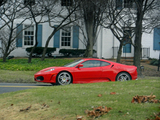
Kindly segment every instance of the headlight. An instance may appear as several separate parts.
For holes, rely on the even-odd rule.
[[[52,69],[50,69],[44,72],[47,72],[55,70],[53,67]]]

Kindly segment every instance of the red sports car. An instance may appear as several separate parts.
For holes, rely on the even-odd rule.
[[[54,84],[64,85],[72,83],[87,83],[100,82],[117,81],[121,81],[136,80],[137,78],[137,67],[133,66],[126,65],[117,63],[102,59],[92,58],[85,58],[73,62],[64,66],[60,67],[52,67],[46,68],[40,71],[34,75],[34,77],[35,81],[40,82],[42,82]]]

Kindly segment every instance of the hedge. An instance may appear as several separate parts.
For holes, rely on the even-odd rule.
[[[86,50],[87,49],[60,49],[59,52],[60,53],[64,55],[65,56],[83,56]],[[94,53],[97,51],[93,50]]]
[[[150,65],[153,65],[158,66],[159,62],[159,60],[157,59],[152,59],[150,63]]]
[[[44,47],[36,47],[33,53],[33,56],[38,56],[42,55]],[[47,48],[46,55],[47,53],[48,57],[51,57],[52,56],[51,52],[52,54],[55,50],[56,52],[56,48]],[[29,55],[33,47],[30,47],[26,48],[26,50]]]

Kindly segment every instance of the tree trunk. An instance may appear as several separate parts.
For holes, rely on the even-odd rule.
[[[32,57],[32,55],[34,51],[38,44],[37,36],[38,30],[38,23],[36,23],[35,38],[35,44],[32,49],[29,56],[28,61],[28,63],[31,63]]]
[[[94,35],[94,23],[93,25],[94,21],[93,23],[94,19],[92,14],[90,14],[90,18],[89,19],[85,19],[85,26],[87,34],[87,40],[88,38],[87,43],[87,45],[85,55],[85,57],[93,57],[93,49],[94,41],[96,34],[95,36],[96,32]]]
[[[138,76],[142,76],[141,70],[140,67],[141,53],[141,46],[142,32],[142,25],[143,13],[142,8],[143,10],[143,6],[142,7],[141,5],[143,5],[142,2],[140,5],[140,7],[138,7],[137,12],[136,29],[135,27],[135,36],[134,51],[134,64],[137,68]]]
[[[123,42],[121,40],[120,43],[118,53],[116,62],[120,63],[121,61],[121,56],[122,52]]]
[[[43,48],[43,53],[41,59],[42,62],[45,58],[45,56],[48,46],[48,45],[51,39],[56,32],[58,30],[54,30],[50,35],[47,40],[45,46],[44,50]]]
[[[93,55],[93,45],[89,44],[91,43],[89,41],[86,47],[86,50],[84,56],[85,57],[92,57]]]
[[[3,62],[6,62],[7,56],[5,53],[3,56]]]
[[[6,61],[8,54],[8,53],[11,43],[12,36],[13,32],[13,25],[14,21],[12,21],[11,23],[11,27],[10,31],[11,29],[10,33],[8,43],[6,48],[5,49],[3,57],[3,62],[7,62]]]
[[[88,57],[93,57],[93,35],[92,37],[90,32],[89,34],[91,35],[88,35],[88,42],[86,48],[85,55],[83,56]]]

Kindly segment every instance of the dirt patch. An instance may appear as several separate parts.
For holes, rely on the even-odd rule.
[[[142,70],[142,74],[146,76],[160,77],[160,71],[156,70],[159,68],[156,66],[150,65],[147,63],[141,63],[142,66],[144,66],[144,70]]]

